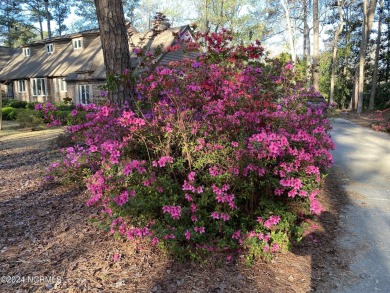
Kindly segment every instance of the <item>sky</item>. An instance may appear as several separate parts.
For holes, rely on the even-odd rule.
[[[283,52],[289,52],[286,31],[285,34],[279,35],[272,38],[263,43],[263,46],[269,51],[271,56],[275,56]],[[182,25],[191,23],[193,19],[196,19],[196,8],[194,2],[195,1],[183,0],[178,2],[178,6],[175,6],[175,11],[184,11],[185,16],[183,20],[178,20],[176,21],[173,16],[174,25]],[[144,8],[137,8],[138,15],[152,15],[157,11],[163,11],[172,4],[172,0],[168,1],[167,0],[158,2],[154,0],[144,0]],[[71,28],[73,23],[82,18],[75,14],[75,8],[71,8],[71,13],[69,17],[65,20],[65,25],[69,28]],[[298,55],[301,54],[303,42],[299,36],[296,40],[296,48]],[[320,50],[324,50],[324,41],[322,38],[320,48]],[[242,15],[246,13],[248,9],[244,7],[241,11]],[[147,16],[141,21],[146,24],[149,21]],[[168,15],[166,16],[172,20],[172,16]],[[56,24],[52,22],[52,29]],[[141,30],[146,28],[137,28]]]

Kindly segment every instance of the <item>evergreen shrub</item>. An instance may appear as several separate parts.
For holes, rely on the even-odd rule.
[[[325,103],[313,105],[307,102],[319,97],[319,93],[305,87],[294,77],[293,64],[281,65],[276,61],[262,59],[263,49],[259,42],[246,46],[233,44],[232,33],[224,30],[221,34],[196,34],[196,42],[186,41],[167,48],[165,52],[200,52],[200,45],[207,50],[195,59],[185,59],[157,67],[153,53],[137,48],[133,49],[145,66],[135,79],[127,70],[118,76],[125,82],[132,82],[134,86],[133,101],[129,106],[119,107],[113,104],[78,106],[71,114],[74,124],[67,128],[78,145],[64,149],[64,160],[53,164],[49,169],[48,179],[57,179],[69,182],[83,182],[89,191],[88,205],[99,207],[113,234],[131,240],[146,238],[153,244],[179,258],[196,258],[213,251],[225,252],[229,260],[234,253],[245,253],[249,262],[258,257],[269,258],[272,254],[289,248],[293,242],[302,238],[304,219],[321,213],[322,208],[317,198],[322,173],[332,164],[331,150],[334,146],[329,134],[330,124],[324,113]],[[51,104],[37,107],[48,120],[60,123]]]

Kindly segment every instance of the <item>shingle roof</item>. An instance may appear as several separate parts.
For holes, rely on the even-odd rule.
[[[3,46],[0,46],[0,70],[5,66],[8,61],[12,58],[15,53],[16,53],[17,49]]]
[[[179,33],[182,34],[188,30],[189,30],[189,26],[182,26],[180,27],[170,28],[160,33],[154,38],[152,38],[153,32],[141,33],[134,32],[129,38],[129,45],[131,61],[131,66],[134,70],[139,64],[139,60],[132,51],[135,47],[147,48],[152,52],[158,48],[161,44],[163,48],[173,44],[175,40],[175,34]],[[90,45],[90,51],[84,53],[87,55],[91,55],[92,57],[73,73],[69,74],[66,79],[67,81],[86,80],[105,80],[106,76],[103,53],[101,47],[100,39],[98,37],[94,46]],[[162,64],[167,64],[171,61],[177,61],[185,57],[190,58],[194,58],[196,54],[188,54],[181,51],[172,52],[161,54],[158,61]]]
[[[52,43],[52,42],[68,40],[75,38],[84,36],[89,35],[94,35],[98,36],[99,34],[99,30],[97,29],[93,29],[89,30],[81,31],[80,32],[69,34],[58,36],[50,38],[46,38],[42,40],[38,40],[25,45],[21,47],[27,47],[32,45],[43,44]]]
[[[66,81],[85,80],[102,80],[106,79],[105,73],[105,69],[103,51],[102,52],[100,37],[98,37],[82,52],[82,56],[72,64],[72,69],[69,69],[63,72],[63,76],[67,76]]]
[[[144,33],[140,33],[136,34],[131,38],[129,40],[130,49],[136,47],[140,47],[144,48],[146,45],[153,53],[160,45],[164,49],[168,46],[172,45],[175,41],[175,35],[178,34],[182,35],[187,31],[189,31],[189,25],[179,27],[169,28],[165,30],[160,33],[152,40],[153,32]],[[159,58],[159,62],[162,64],[167,64],[171,61],[177,61],[183,58],[185,54],[181,51],[171,52],[162,54]],[[132,68],[137,67],[139,62],[138,58],[132,52],[131,57],[131,64]]]
[[[37,77],[66,77],[66,81],[87,80],[105,80],[106,76],[104,62],[104,58],[100,38],[96,30],[75,34],[44,40],[29,44],[28,47],[35,48],[30,57],[23,56],[22,48],[19,48],[13,59],[8,62],[0,73],[0,81],[14,80]],[[160,44],[164,48],[174,43],[175,39],[175,34],[189,31],[189,26],[180,26],[182,27],[170,28],[163,31],[153,38],[153,32],[143,33],[139,33],[129,27],[132,33],[129,39],[129,48],[131,51],[131,67],[134,68],[138,66],[139,60],[131,50],[135,47],[149,48],[153,52]],[[80,36],[85,36],[86,33],[90,36],[96,35],[92,42],[85,48],[81,50],[74,50],[71,39]],[[194,54],[187,55],[182,51],[161,54],[159,58],[159,63],[166,64],[170,61],[176,61],[186,57],[194,57]],[[46,54],[45,45],[49,42],[54,42],[56,46],[62,42],[62,46],[58,45],[58,50],[55,49],[55,53],[50,55]]]
[[[91,58],[91,54],[85,54],[86,51],[90,51],[89,47],[93,45],[94,42],[100,42],[99,37],[95,37],[95,40],[85,48],[81,50],[74,50],[72,42],[69,41],[75,37],[82,36],[79,34],[73,34],[71,39],[67,36],[63,38],[51,39],[49,41],[55,44],[55,52],[52,54],[47,54],[45,48],[46,40],[43,41],[32,43],[24,47],[29,47],[32,51],[31,55],[27,57],[24,56],[22,48],[18,48],[17,51],[12,60],[10,60],[0,72],[0,81],[23,79],[35,77],[48,77],[65,76],[76,70]]]

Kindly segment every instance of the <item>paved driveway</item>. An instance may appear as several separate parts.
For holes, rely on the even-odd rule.
[[[341,215],[340,219],[342,235],[337,242],[342,253],[342,257],[346,258],[349,264],[349,275],[334,282],[337,287],[333,292],[351,292],[355,293],[390,292],[390,134],[375,132],[370,129],[362,127],[342,119],[335,119],[332,124],[334,128],[331,133],[337,149],[333,152],[335,164],[334,168],[338,169],[343,187],[349,197],[349,201]]]

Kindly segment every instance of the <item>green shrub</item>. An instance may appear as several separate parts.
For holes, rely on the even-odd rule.
[[[72,110],[69,114],[68,114],[66,122],[66,125],[70,126],[71,125],[75,125],[77,124],[82,122],[80,121],[86,121],[87,112],[81,109],[77,109],[77,112],[76,109],[74,114]]]
[[[72,104],[73,99],[69,97],[64,97],[66,98],[63,98],[64,103],[68,105]]]
[[[56,105],[57,110],[60,111],[70,111],[76,108],[74,107],[76,106],[72,105],[58,104],[60,105]]]
[[[10,112],[9,115],[10,120],[16,120],[18,113],[26,109],[14,108],[13,107],[13,111]]]
[[[321,99],[317,92],[303,88],[294,78],[293,64],[289,63],[283,66],[277,62],[264,66],[261,57],[263,50],[259,43],[244,46],[228,46],[233,33],[224,31],[220,34],[205,35],[207,53],[194,60],[148,70],[139,75],[134,83],[138,99],[134,104],[134,111],[126,107],[122,108],[108,104],[103,106],[79,106],[72,113],[74,123],[68,129],[77,145],[65,149],[63,161],[50,165],[48,179],[56,179],[66,182],[84,182],[90,193],[87,205],[99,205],[104,223],[113,234],[130,240],[148,236],[151,243],[181,259],[195,259],[213,251],[221,251],[231,254],[246,251],[249,264],[258,257],[268,258],[273,253],[284,250],[303,237],[304,219],[312,214],[317,215],[323,210],[317,198],[322,172],[332,161],[330,150],[334,147],[329,134],[330,125],[324,114],[324,105],[307,102]],[[60,121],[53,105],[47,103],[39,107],[51,125],[58,125]],[[107,86],[122,84],[132,83],[133,78],[126,70],[123,75]],[[84,121],[80,120],[79,114],[86,115]],[[185,44],[196,48],[198,44]]]
[[[36,105],[40,102],[29,102],[28,104],[27,102],[26,108],[32,110],[36,109],[35,108],[35,104]]]
[[[67,124],[67,121],[70,114],[71,116],[71,111],[69,110],[59,110],[57,111],[57,115],[56,117],[61,119],[59,120],[61,120],[63,124]]]
[[[2,106],[4,107],[8,107],[10,103],[12,100],[4,98],[2,100]]]
[[[390,93],[390,83],[386,83],[388,84],[382,84],[378,85],[378,87],[376,93],[375,101],[375,105],[377,109],[383,110],[387,108],[390,108],[390,103],[389,99]]]
[[[43,118],[42,118],[40,113],[33,110],[25,109],[17,109],[16,114],[16,121],[19,122],[22,127],[35,129],[39,126],[44,124]]]
[[[9,105],[10,107],[17,108],[26,108],[27,104],[27,102],[25,101],[18,100],[14,100],[10,102]]]
[[[2,109],[2,119],[5,120],[12,120],[11,116],[10,118],[11,113],[13,113],[15,109],[11,107],[5,107],[3,108]]]

